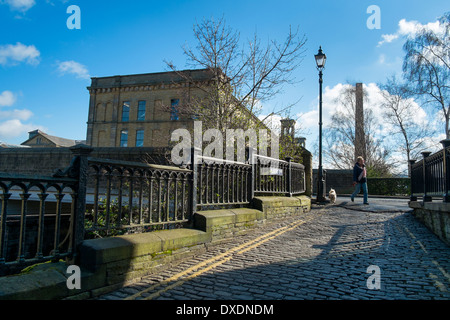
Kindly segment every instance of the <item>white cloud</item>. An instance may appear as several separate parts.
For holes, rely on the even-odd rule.
[[[386,43],[390,43],[397,39],[401,37],[411,37],[421,30],[425,29],[426,30],[430,30],[438,34],[444,32],[444,26],[438,21],[428,23],[424,25],[417,21],[406,21],[406,19],[401,19],[398,24],[398,28],[396,32],[392,34],[382,34],[382,39],[378,44],[378,47]]]
[[[3,91],[0,95],[0,107],[7,106],[11,106],[15,103],[16,99],[15,95],[10,91]]]
[[[19,119],[11,119],[0,123],[0,140],[3,141],[6,139],[10,139],[18,137],[27,133],[28,132],[36,129],[39,128],[44,131],[44,128],[28,123],[24,123]]]
[[[16,101],[16,96],[13,92],[9,91],[3,91],[0,95],[0,117],[1,120],[0,125],[0,141],[7,142],[11,139],[19,138],[26,135],[28,131],[34,130],[37,128],[41,129],[45,131],[47,128],[28,122],[33,116],[33,112],[27,109],[11,109],[7,108],[14,105]]]
[[[29,119],[33,116],[33,114],[30,110],[24,109],[20,110],[16,109],[15,110],[5,111],[1,111],[0,109],[0,118],[4,118],[2,119],[9,118],[14,118],[19,120],[23,120],[25,121]]]
[[[379,42],[378,46],[379,45],[380,46],[384,43],[389,43],[399,38],[399,35],[397,34],[383,34],[382,37],[383,40]]]
[[[27,46],[19,42],[14,45],[11,44],[0,46],[0,65],[15,65],[21,62],[24,62],[33,65],[39,64],[40,53],[34,45]]]
[[[75,61],[71,60],[72,61],[67,61],[59,62],[58,65],[58,70],[59,70],[61,74],[73,74],[77,76],[77,78],[85,79],[89,79],[90,77],[88,70],[85,66]]]
[[[54,2],[56,1],[50,0],[46,0],[46,4],[47,3],[53,6],[56,4]],[[70,0],[58,0],[58,1],[63,3],[64,4],[68,2]]]
[[[9,5],[10,9],[16,11],[25,12],[35,5],[35,0],[2,0],[4,1],[0,1],[0,4],[4,4]]]
[[[313,110],[306,112],[301,112],[298,114],[299,120],[299,126],[304,130],[311,130],[311,128],[314,128],[318,126],[319,116],[318,108],[317,110]]]

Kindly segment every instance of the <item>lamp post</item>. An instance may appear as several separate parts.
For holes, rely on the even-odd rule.
[[[325,201],[325,196],[324,183],[322,163],[322,82],[323,84],[322,75],[323,75],[322,70],[324,69],[326,60],[326,55],[322,51],[321,45],[318,52],[315,56],[316,65],[319,72],[319,159],[318,176],[317,181],[318,179],[317,192],[317,199],[316,197],[317,202],[321,202]]]

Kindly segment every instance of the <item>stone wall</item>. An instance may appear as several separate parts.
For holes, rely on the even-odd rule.
[[[69,166],[73,156],[69,148],[0,148],[0,172],[13,173],[31,175],[40,175],[51,176],[58,169],[62,169]],[[95,148],[90,155],[92,157],[117,160],[132,161],[146,161],[157,164],[167,163],[169,158],[170,154],[165,148],[133,147],[125,148],[108,148]]]
[[[435,234],[445,243],[450,246],[450,203],[438,202],[428,202],[410,201],[409,205],[413,210],[413,215]]]
[[[324,169],[325,183],[325,192],[327,196],[331,188],[335,189],[337,194],[351,194],[354,190],[352,185],[353,179],[353,170],[344,170],[328,169]],[[318,192],[317,191],[317,169],[313,169],[313,184],[312,188],[314,193]]]
[[[262,224],[291,215],[301,214],[310,210],[311,200],[305,196],[298,197],[278,197],[271,202],[271,197],[259,197],[255,202],[255,207],[259,206],[263,211],[258,209],[244,208],[196,212],[194,220],[194,229],[178,229],[147,233],[135,234],[98,239],[86,240],[82,244],[76,265],[81,266],[81,289],[67,290],[66,281],[69,276],[66,272],[64,263],[48,263],[36,266],[32,271],[24,274],[7,277],[0,277],[0,299],[59,299],[71,296],[81,299],[88,299],[119,288],[124,284],[136,281],[145,276],[157,272],[171,264],[180,262],[184,259],[206,251],[209,244],[222,242],[248,232]]]

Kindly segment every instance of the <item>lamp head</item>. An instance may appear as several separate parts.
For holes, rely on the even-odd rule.
[[[326,56],[323,52],[321,46],[320,47],[318,52],[319,53],[315,55],[316,64],[318,69],[321,70],[325,67],[326,57]]]

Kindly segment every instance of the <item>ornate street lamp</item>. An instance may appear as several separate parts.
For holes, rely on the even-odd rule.
[[[319,159],[318,176],[317,181],[318,179],[317,192],[317,202],[322,202],[326,200],[325,197],[324,183],[322,163],[322,82],[323,84],[322,75],[322,70],[324,69],[326,60],[326,55],[322,51],[321,45],[318,52],[315,56],[316,65],[319,72]]]

